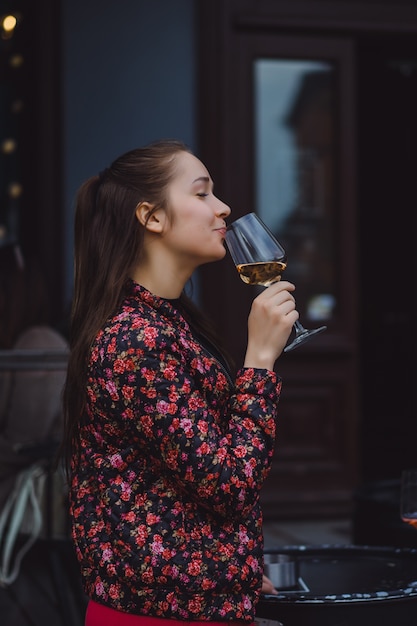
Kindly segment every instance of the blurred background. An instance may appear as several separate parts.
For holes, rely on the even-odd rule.
[[[43,273],[49,298],[49,322],[66,340],[72,291],[73,204],[76,190],[86,178],[100,171],[122,152],[159,138],[178,138],[186,142],[206,164],[213,177],[217,194],[232,206],[234,217],[256,210],[288,249],[288,278],[296,283],[298,307],[305,326],[328,324],[328,331],[280,360],[277,368],[284,380],[276,458],[263,495],[267,534],[270,543],[335,540],[376,545],[416,545],[414,534],[399,520],[399,481],[402,470],[417,465],[417,324],[417,199],[415,147],[417,143],[417,8],[414,0],[291,0],[123,0],[0,0],[0,248],[18,244],[26,259],[36,259]],[[255,291],[241,283],[229,258],[221,264],[201,269],[193,280],[194,296],[220,327],[230,350],[239,361],[245,344],[247,314]]]

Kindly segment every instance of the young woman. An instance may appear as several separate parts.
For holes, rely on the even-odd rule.
[[[86,626],[154,624],[164,618],[173,621],[252,622],[262,585],[263,565],[262,515],[259,506],[259,492],[268,473],[274,446],[276,411],[281,384],[273,369],[297,318],[292,285],[284,280],[268,288],[254,300],[248,322],[248,342],[244,365],[233,377],[227,362],[205,321],[184,294],[184,288],[197,266],[223,259],[226,222],[231,209],[214,195],[212,178],[204,165],[181,143],[169,140],[131,151],[114,161],[104,172],[87,180],[78,192],[75,225],[75,283],[70,361],[64,400],[66,415],[66,446],[70,461],[72,530],[86,592],[89,597]]]

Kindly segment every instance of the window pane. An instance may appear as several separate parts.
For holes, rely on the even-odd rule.
[[[302,321],[331,320],[336,306],[336,267],[334,233],[335,211],[335,109],[336,95],[334,66],[330,63],[314,61],[259,59],[254,62],[255,150],[256,211],[274,232],[287,251],[289,265],[284,277],[296,284],[297,305]]]

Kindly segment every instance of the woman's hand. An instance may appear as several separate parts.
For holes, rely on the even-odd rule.
[[[261,593],[266,594],[270,594],[277,595],[278,593],[270,579],[264,575],[263,576]]]
[[[287,342],[293,326],[299,315],[295,307],[295,300],[291,292],[295,289],[295,286],[287,281],[279,281],[270,286],[254,299],[248,319],[248,342],[244,365],[246,367],[273,369],[275,362],[283,350]]]

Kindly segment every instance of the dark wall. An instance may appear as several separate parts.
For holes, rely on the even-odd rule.
[[[70,299],[72,268],[72,209],[75,192],[83,180],[101,170],[122,152],[162,137],[173,137],[181,139],[195,148],[195,102],[194,89],[195,73],[193,0],[124,0],[121,4],[109,0],[62,0],[62,31],[63,159],[65,230],[65,283],[66,297]]]
[[[360,105],[358,109],[358,217],[360,248],[361,328],[360,332],[363,411],[361,446],[364,476],[369,480],[398,477],[402,469],[417,465],[417,394],[416,390],[417,346],[416,320],[417,316],[417,194],[415,148],[417,144],[417,37],[403,35],[364,36],[358,40],[358,93]]]
[[[1,143],[14,141],[14,150],[1,152],[1,199],[0,212],[1,242],[18,241],[28,257],[35,256],[40,263],[51,293],[52,319],[61,316],[63,299],[62,280],[63,257],[62,251],[61,171],[60,162],[61,140],[61,107],[59,82],[60,62],[59,36],[60,4],[50,0],[10,0],[1,3],[0,14],[14,13],[18,19],[16,28],[10,38],[3,31],[0,42],[1,56],[1,75],[0,82],[1,104]]]

